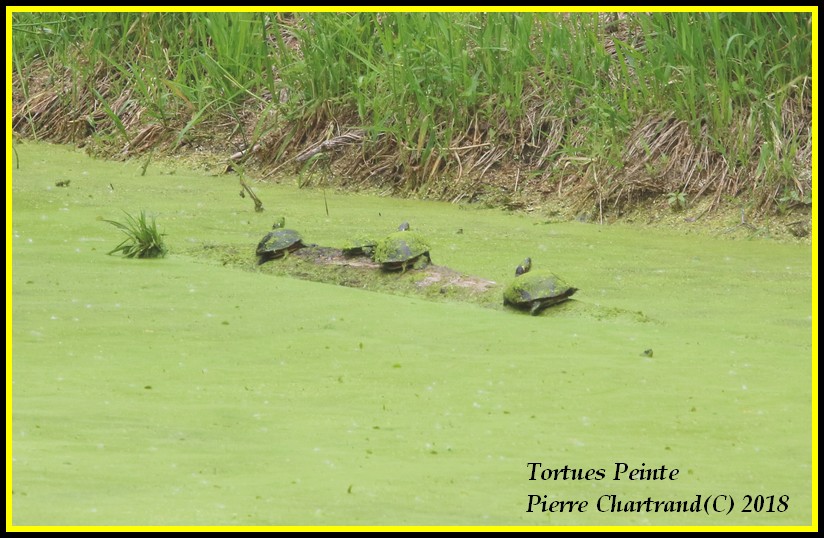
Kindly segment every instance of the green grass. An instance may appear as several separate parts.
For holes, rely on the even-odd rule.
[[[493,167],[518,166],[538,175],[550,190],[557,181],[589,183],[591,195],[617,203],[635,193],[746,194],[767,207],[785,187],[803,196],[810,192],[812,45],[811,13],[788,12],[628,13],[618,20],[617,14],[569,13],[36,13],[13,13],[13,58],[16,92],[30,105],[16,109],[16,128],[29,135],[70,142],[89,136],[119,149],[134,143],[148,123],[157,122],[175,147],[201,143],[218,129],[241,148],[264,141],[269,166],[294,156],[310,144],[359,128],[367,132],[361,161],[344,172],[372,180],[381,176],[401,192],[450,191],[441,185],[464,175],[478,179]],[[55,126],[43,125],[44,112],[37,108],[44,63],[50,78],[66,86],[65,104],[72,112]]]
[[[109,254],[119,253],[128,258],[153,258],[164,257],[168,250],[163,240],[162,235],[157,228],[155,217],[147,218],[145,211],[141,211],[139,216],[135,217],[124,211],[126,218],[124,222],[104,220],[120,230],[127,236],[125,240],[109,252]]]

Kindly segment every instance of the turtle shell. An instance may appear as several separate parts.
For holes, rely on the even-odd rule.
[[[578,290],[553,273],[546,271],[530,271],[517,276],[514,280],[504,291],[504,304],[520,309],[529,310],[532,315],[536,315],[546,308],[567,300]]]
[[[423,267],[431,261],[429,253],[430,247],[424,238],[415,232],[407,231],[398,231],[389,235],[378,243],[375,248],[374,260],[380,264],[384,270],[405,270],[410,267]]]
[[[267,234],[259,243],[255,252],[259,258],[258,263],[259,265],[267,261],[280,258],[284,256],[288,253],[307,246],[303,243],[301,235],[297,231],[289,229],[275,229]]]
[[[362,236],[360,236],[347,242],[342,249],[342,251],[345,256],[352,257],[361,256],[372,257],[375,251],[378,241],[373,238]]]

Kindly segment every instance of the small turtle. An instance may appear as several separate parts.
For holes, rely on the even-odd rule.
[[[342,249],[342,253],[348,257],[352,257],[363,256],[372,258],[379,241],[372,237],[361,235],[349,240]],[[408,222],[404,222],[398,227],[398,231],[405,231],[409,230],[409,226]]]
[[[430,248],[425,238],[418,234],[409,230],[409,224],[405,222],[399,226],[399,231],[391,234],[377,243],[373,258],[376,262],[380,263],[383,269],[389,271],[400,270],[404,271],[408,268],[422,268],[432,262],[429,252]]]
[[[363,256],[371,258],[374,254],[375,249],[378,243],[376,239],[364,236],[359,236],[348,241],[342,249],[343,254],[348,257],[352,257]]]
[[[531,257],[526,257],[522,264],[517,267],[515,273],[517,277],[523,274],[528,272],[531,268]]]
[[[256,250],[259,265],[271,260],[281,258],[292,252],[307,246],[303,243],[301,235],[297,231],[289,229],[283,229],[278,226],[278,221],[273,228],[259,243]]]
[[[531,272],[531,258],[526,258],[522,264],[516,269],[516,279],[505,289],[503,305],[530,311],[530,315],[538,315],[544,308],[566,301],[578,290],[570,286],[558,276],[546,270]]]

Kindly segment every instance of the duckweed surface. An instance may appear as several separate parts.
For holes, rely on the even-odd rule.
[[[17,144],[20,166],[13,175],[12,262],[13,412],[13,524],[31,525],[811,525],[811,438],[812,273],[811,247],[577,223],[548,223],[541,217],[471,207],[252,184],[267,209],[260,214],[240,195],[237,177],[150,166],[143,177],[140,163],[96,162],[77,150],[42,144]],[[253,250],[279,214],[310,243],[337,247],[361,233],[379,237],[406,220],[429,241],[435,263],[498,283],[508,282],[526,255],[580,289],[573,299],[533,317],[501,306],[502,287],[473,301],[438,293],[436,298],[399,290],[386,293],[274,274],[280,263],[297,263],[295,255],[257,267]],[[105,220],[143,209],[155,216],[170,252],[164,260],[137,260],[105,255],[122,238]],[[687,501],[725,495],[736,501],[731,513],[611,512],[602,495],[622,501]],[[675,480],[613,480],[620,463],[631,469],[679,469]],[[541,500],[588,502],[583,512],[527,512],[531,494]],[[745,511],[747,496],[761,499],[760,510]],[[566,469],[551,480],[540,480],[544,469]],[[380,277],[414,279],[414,271]]]

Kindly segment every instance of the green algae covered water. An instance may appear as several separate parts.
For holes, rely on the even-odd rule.
[[[811,248],[763,241],[735,241],[618,226],[547,222],[535,217],[449,205],[254,184],[267,211],[255,213],[251,202],[238,196],[238,179],[157,166],[141,176],[141,165],[101,162],[64,147],[28,143],[17,146],[21,165],[13,177],[12,261],[13,525],[461,525],[465,526],[602,525],[810,525],[812,520],[812,338]],[[405,220],[430,240],[433,262],[495,282],[490,292],[473,300],[379,292],[284,276],[254,265],[254,247],[279,215],[311,242],[338,247],[360,233],[389,233]],[[500,293],[526,255],[580,289],[573,299],[536,317],[503,308]],[[164,260],[129,260],[105,254],[123,240],[119,231],[103,221],[143,210],[155,215],[171,252]],[[204,250],[248,253],[249,266],[198,254]]]

